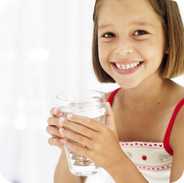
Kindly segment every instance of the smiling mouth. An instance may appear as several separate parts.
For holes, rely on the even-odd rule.
[[[144,61],[139,61],[129,64],[114,63],[110,63],[112,64],[113,71],[114,70],[120,74],[131,74],[138,70],[144,63]]]

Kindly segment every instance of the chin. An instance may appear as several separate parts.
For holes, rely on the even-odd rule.
[[[126,90],[128,89],[132,89],[138,87],[141,82],[142,81],[129,82],[130,83],[121,81],[117,81],[115,82],[119,84],[118,85],[122,88]]]

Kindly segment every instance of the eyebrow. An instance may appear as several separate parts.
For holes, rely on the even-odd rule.
[[[134,25],[132,24],[136,25],[145,26],[149,26],[153,27],[155,26],[151,23],[142,21],[134,21],[129,25]],[[98,26],[98,29],[103,29],[114,25],[112,24],[102,24]]]
[[[111,24],[101,24],[103,25],[99,25],[98,28],[99,29],[103,29],[107,27],[114,26]]]
[[[154,25],[153,24],[149,22],[139,21],[133,21],[131,24],[139,25],[144,26],[150,26],[154,27]]]

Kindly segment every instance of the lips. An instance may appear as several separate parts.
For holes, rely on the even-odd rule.
[[[124,64],[124,61],[122,65],[122,61],[120,65],[118,61],[118,63],[116,62],[117,63],[112,63],[112,67],[114,71],[120,74],[131,74],[135,72],[139,69],[139,67],[143,65],[144,61],[135,61],[137,62],[132,62],[130,63],[129,61],[129,64]]]

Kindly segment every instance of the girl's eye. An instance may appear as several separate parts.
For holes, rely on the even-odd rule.
[[[134,33],[135,36],[142,36],[150,33],[146,32],[148,31],[142,30],[136,30]]]
[[[114,34],[111,32],[107,32],[103,34],[102,37],[103,38],[110,38],[114,37]]]

